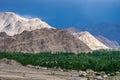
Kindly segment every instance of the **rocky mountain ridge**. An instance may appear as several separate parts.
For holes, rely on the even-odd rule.
[[[8,34],[6,35],[14,36],[15,34],[19,34],[26,30],[26,31],[30,31],[43,28],[50,28],[48,29],[53,28],[55,27],[52,27],[45,22],[39,19],[40,18],[35,18],[29,19],[22,17],[12,12],[2,12],[4,13],[0,13],[0,32],[5,32]]]
[[[78,36],[78,40],[79,39],[85,43],[87,44],[87,46],[93,50],[105,49],[109,49],[109,48],[99,41],[92,35],[88,32],[87,31],[83,32],[73,33],[73,36],[74,34],[77,38]]]
[[[80,31],[73,28],[70,28],[66,30],[76,37],[82,41],[92,50],[106,49],[110,49],[98,40],[90,33],[86,31]]]
[[[0,28],[0,32],[3,32],[1,33],[0,34],[0,51],[8,51],[13,52],[11,51],[24,52],[29,52],[34,53],[50,51],[51,52],[84,52],[94,50],[105,49],[109,49],[109,48],[99,41],[91,34],[88,32],[80,31],[73,28],[72,28],[68,30],[69,32],[62,30],[57,29],[53,27],[52,27],[38,18],[28,19],[20,16],[12,12],[2,12],[4,13],[0,13],[0,23],[1,21]],[[71,34],[72,32],[72,36]]]
[[[15,35],[16,36],[9,36],[4,33],[1,33],[0,36],[0,51],[13,52],[24,52],[31,53],[48,52],[75,52],[75,53],[91,51],[91,49],[84,43],[72,35],[67,32],[67,31],[56,29],[49,29],[45,28],[43,29],[39,29],[31,31],[24,31],[23,33]]]

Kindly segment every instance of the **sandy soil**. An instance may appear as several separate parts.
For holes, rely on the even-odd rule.
[[[71,77],[71,74],[68,72],[56,71],[50,70],[40,69],[36,69],[23,66],[20,64],[13,61],[13,63],[11,64],[7,63],[3,61],[1,62],[0,63],[0,80],[87,80],[87,78],[79,77]]]

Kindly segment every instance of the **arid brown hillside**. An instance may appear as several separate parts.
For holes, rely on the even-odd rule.
[[[10,36],[6,35],[3,31],[0,35],[0,51],[15,52],[23,52],[36,53],[49,51],[50,52],[83,52],[90,51],[90,48],[85,44],[83,42],[76,38],[72,35],[66,31],[57,29],[51,29],[43,28],[45,29],[40,29],[32,31],[24,31],[23,33],[15,35],[16,36]]]

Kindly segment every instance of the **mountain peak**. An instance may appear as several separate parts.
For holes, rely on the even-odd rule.
[[[0,23],[1,21],[0,28],[0,32],[6,32],[8,35],[13,36],[13,35],[22,33],[24,30],[29,31],[36,30],[34,29],[48,28],[49,29],[50,28],[54,28],[52,27],[45,22],[43,21],[38,18],[29,19],[22,17],[15,13],[11,12],[3,12],[1,13],[0,14]]]
[[[77,36],[79,39],[85,43],[93,50],[106,49],[108,49],[108,47],[103,44],[103,43],[96,39],[93,35],[86,31],[82,32],[80,32],[75,34],[75,32],[73,35]]]
[[[5,19],[9,19],[11,18],[15,19],[19,19],[28,21],[28,19],[20,16],[17,14],[13,12],[1,12],[0,14],[0,18]]]
[[[87,46],[92,50],[106,49],[110,49],[108,47],[98,40],[90,33],[87,31],[81,31],[77,30],[74,28],[70,28],[66,30],[68,31],[73,35],[85,43],[86,43]]]
[[[0,14],[9,15],[18,15],[13,12],[1,12]]]

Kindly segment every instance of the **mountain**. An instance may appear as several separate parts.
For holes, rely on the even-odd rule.
[[[91,51],[91,49],[84,43],[66,31],[57,29],[48,25],[48,24],[44,22],[38,18],[28,19],[20,16],[12,12],[2,12],[4,13],[0,13],[0,23],[1,21],[0,28],[0,51],[15,52],[27,52],[31,53],[48,52],[82,52]]]
[[[120,33],[119,35],[120,29],[120,22],[115,22],[117,23],[103,23],[89,26],[84,26],[76,25],[76,27],[78,27],[82,30],[88,31],[89,32],[96,36],[100,35],[104,36],[113,41],[115,40],[116,41],[120,44]]]
[[[33,53],[44,52],[48,51],[49,52],[85,52],[93,50],[105,49],[109,49],[105,45],[96,39],[93,35],[88,32],[84,31],[84,32],[77,30],[73,28],[70,28],[66,31],[57,29],[53,27],[52,27],[38,18],[28,19],[20,16],[12,12],[2,12],[4,13],[0,13],[0,23],[1,21],[0,28],[0,32],[3,32],[1,33],[0,34],[0,51],[18,52],[28,52]],[[72,32],[72,36],[71,34]]]
[[[119,48],[120,46],[118,42],[116,41],[112,41],[100,35],[95,37],[101,42],[107,46],[111,48]]]
[[[69,31],[69,30],[71,30],[71,28],[70,29],[65,29],[71,33],[76,37],[82,41],[92,50],[107,49],[109,48],[99,41],[99,40],[96,39],[92,34],[86,31],[78,31],[76,29],[72,29],[73,31]],[[77,31],[77,32],[76,31]]]
[[[15,52],[26,52],[31,53],[48,52],[84,52],[91,51],[91,49],[84,43],[72,35],[68,32],[63,30],[58,29],[54,29],[42,28],[43,29],[39,29],[30,31],[24,31],[20,34],[15,35],[13,36],[9,36],[4,32],[0,33],[0,51]]]
[[[79,32],[81,31],[73,27],[71,27],[66,29],[65,30],[72,33]]]
[[[30,31],[43,28],[50,28],[48,29],[52,28],[54,27],[52,27],[45,22],[44,22],[38,18],[29,19],[25,18],[22,17],[12,12],[3,12],[1,13],[0,14],[0,32],[6,32],[7,34],[8,35],[13,36],[13,35],[22,33],[24,30],[29,31]]]

